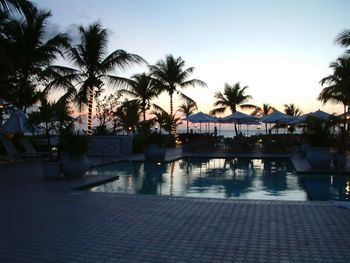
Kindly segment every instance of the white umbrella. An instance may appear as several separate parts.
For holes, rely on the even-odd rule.
[[[306,121],[309,116],[313,116],[323,120],[328,120],[332,115],[328,113],[321,110],[316,110],[318,111],[307,113],[309,114],[304,114],[300,116],[299,116],[293,121],[289,123],[292,124],[298,124],[306,122]]]
[[[264,123],[288,123],[296,119],[295,118],[295,117],[288,115],[278,111],[274,111],[274,112],[261,118],[260,121]]]
[[[250,115],[237,111],[236,112],[221,119],[222,122],[231,123],[233,122],[239,124],[250,124],[255,122],[256,123],[259,118],[255,116]]]
[[[274,112],[261,118],[260,121],[264,123],[276,123],[277,125],[280,123],[289,123],[295,120],[297,118],[292,116],[291,116],[278,111],[274,111]],[[277,127],[277,134],[278,132],[278,125]]]
[[[312,113],[309,114],[311,115],[318,118],[325,120],[327,120],[333,115],[331,114],[330,114],[321,110],[318,110]]]
[[[241,132],[241,128],[240,125],[242,124],[246,124],[247,126],[247,136],[248,134],[248,125],[254,124],[258,124],[259,123],[258,120],[259,118],[255,116],[250,115],[237,111],[232,114],[222,118],[221,121],[227,123],[234,123],[239,125],[239,130],[237,131]]]
[[[27,115],[23,112],[19,110],[15,110],[17,111],[12,112],[9,118],[3,125],[1,128],[0,132],[3,133],[16,133],[23,134],[29,131],[29,124]]]
[[[193,114],[188,117],[189,118],[185,118],[182,120],[188,120],[193,123],[199,123],[200,125],[200,131],[201,129],[201,123],[217,123],[219,122],[218,118],[202,112],[198,112],[198,113]]]
[[[216,123],[218,122],[218,118],[215,117],[208,114],[202,112],[198,112],[198,113],[193,114],[188,117],[189,118],[184,118],[184,120],[188,120],[192,122],[192,123],[196,123],[209,122]]]

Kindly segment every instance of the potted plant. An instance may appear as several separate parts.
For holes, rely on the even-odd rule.
[[[144,155],[146,159],[151,160],[160,160],[164,159],[166,151],[164,140],[164,136],[158,132],[154,132],[149,134],[144,135]]]
[[[307,153],[306,158],[307,161],[313,169],[328,169],[330,165],[331,161],[330,147],[331,141],[331,132],[330,134],[331,123],[329,122],[313,116],[309,116],[306,122],[306,126],[304,131],[304,135],[307,141],[309,142],[310,146]]]
[[[62,168],[63,173],[69,178],[76,178],[81,177],[85,174],[89,167],[89,163],[88,159],[86,155],[89,149],[89,143],[88,139],[86,135],[81,135],[70,133],[62,135],[62,152],[61,156]]]

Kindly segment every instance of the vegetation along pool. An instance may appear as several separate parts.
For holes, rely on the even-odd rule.
[[[245,158],[221,159],[186,158],[169,163],[143,162],[120,162],[104,166],[98,168],[100,174],[118,175],[120,179],[91,188],[90,191],[97,192],[110,192],[136,194],[145,194],[212,198],[241,199],[274,200],[350,200],[349,176],[331,175],[309,175],[303,176],[297,175],[291,162],[287,159],[249,159]]]

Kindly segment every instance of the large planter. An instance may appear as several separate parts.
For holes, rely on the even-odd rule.
[[[165,152],[165,148],[160,146],[161,145],[155,144],[149,144],[144,150],[144,155],[146,159],[151,160],[163,160],[165,156],[166,150]]]
[[[65,175],[66,176],[70,178],[78,178],[84,176],[90,165],[88,159],[86,155],[84,155],[77,157],[71,157],[67,154],[62,154],[62,170]]]
[[[313,169],[329,169],[331,161],[331,156],[330,151],[328,147],[310,147],[307,153],[306,158],[307,161]]]
[[[347,154],[345,153],[335,153],[333,156],[333,164],[335,169],[340,170],[344,170],[345,167],[347,162]]]
[[[44,161],[42,164],[42,170],[44,178],[49,179],[59,178],[61,175],[61,163],[58,161]]]

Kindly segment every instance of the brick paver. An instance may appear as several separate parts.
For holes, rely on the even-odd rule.
[[[229,201],[212,199],[178,198],[100,193],[81,191],[63,190],[70,181],[46,181],[41,178],[40,163],[24,163],[14,166],[0,166],[0,262],[350,262],[350,210],[339,208],[327,202],[244,201],[246,200]]]

